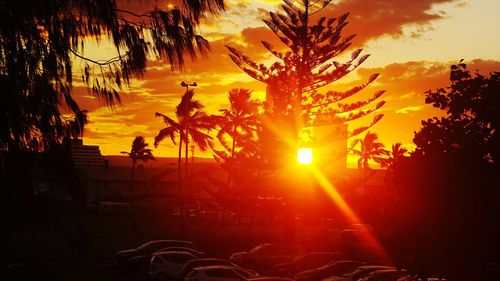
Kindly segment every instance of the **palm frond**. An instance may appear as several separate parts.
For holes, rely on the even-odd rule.
[[[171,141],[175,144],[176,144],[175,139],[175,134],[179,132],[179,130],[175,127],[171,126],[160,130],[157,136],[155,137],[154,142],[154,146],[157,147],[161,141],[163,141],[165,138],[170,137]]]

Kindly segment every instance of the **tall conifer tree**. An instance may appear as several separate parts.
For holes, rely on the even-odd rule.
[[[343,103],[344,100],[358,93],[378,77],[378,73],[371,75],[366,83],[354,87],[345,91],[338,91],[332,90],[320,93],[319,89],[341,79],[362,64],[370,55],[361,55],[362,49],[355,49],[348,60],[344,62],[339,62],[335,59],[351,46],[351,41],[356,35],[342,36],[341,32],[347,24],[348,13],[336,18],[319,17],[319,13],[325,10],[331,1],[327,0],[321,2],[305,0],[284,0],[282,7],[284,13],[269,12],[270,18],[263,21],[271,29],[287,49],[283,52],[268,42],[262,41],[263,46],[278,59],[269,66],[254,61],[238,49],[228,46],[229,56],[242,70],[255,79],[267,83],[266,115],[270,117],[275,126],[280,128],[279,137],[293,147],[297,142],[298,135],[301,129],[306,126],[337,124],[342,124],[370,114],[384,105],[385,101],[379,101],[371,108],[365,108],[380,98],[384,94],[384,90],[376,91],[371,98],[350,103]],[[352,130],[348,136],[357,135],[367,130],[382,118],[383,114],[377,114],[368,125]]]

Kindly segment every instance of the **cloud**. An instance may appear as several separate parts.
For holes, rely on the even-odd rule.
[[[463,1],[462,2],[456,3],[455,6],[459,8],[470,8],[471,6],[471,4],[467,2]]]
[[[424,106],[420,105],[415,105],[417,106],[410,106],[398,109],[397,109],[393,112],[400,114],[406,114],[410,112],[419,111],[424,109]]]
[[[362,77],[367,77],[372,73],[379,73],[381,74],[374,84],[362,91],[370,94],[377,90],[384,89],[387,91],[382,99],[387,100],[387,104],[383,107],[380,113],[384,113],[384,117],[372,130],[377,132],[381,140],[387,145],[398,142],[406,144],[412,144],[414,131],[418,131],[421,126],[421,121],[436,116],[442,116],[444,112],[433,107],[429,104],[425,104],[425,92],[429,90],[435,90],[439,88],[445,88],[450,85],[449,76],[450,66],[459,61],[443,62],[413,61],[410,62],[390,64],[386,66],[360,69],[357,74]],[[472,72],[477,71],[484,75],[488,75],[489,73],[500,69],[500,61],[476,59],[465,63],[468,63],[467,69]],[[365,125],[369,122],[372,117],[366,117],[349,124],[350,129]],[[351,85],[359,84],[361,81],[352,81]]]
[[[436,4],[453,3],[457,0],[421,0],[417,1],[397,0],[374,0],[370,1],[356,0],[344,0],[335,5],[335,3],[328,8],[328,15],[337,17],[346,12],[350,12],[349,24],[346,28],[346,34],[358,34],[354,41],[355,45],[362,45],[368,40],[383,36],[388,36],[399,37],[404,35],[403,28],[410,26],[417,27],[410,36],[414,37],[426,32],[430,28],[433,21],[443,19],[447,17],[446,12],[433,10]]]

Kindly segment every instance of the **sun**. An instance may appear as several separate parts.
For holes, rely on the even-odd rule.
[[[313,160],[312,149],[313,148],[299,148],[297,151],[297,160],[299,163],[304,165],[311,164]]]

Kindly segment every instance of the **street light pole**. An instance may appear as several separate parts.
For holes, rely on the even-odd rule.
[[[186,93],[189,89],[189,86],[195,87],[198,85],[196,84],[198,83],[194,82],[190,84],[186,83],[183,81],[182,80],[181,85],[182,87],[186,88]]]
[[[188,159],[188,155],[189,139],[187,134],[187,130],[186,129],[185,136],[185,160],[184,179],[185,183],[184,184],[184,188],[188,187],[188,199],[187,197],[188,201],[190,196],[191,191],[191,187],[192,177],[189,170],[188,165],[189,160]],[[196,87],[198,83],[194,82],[190,84],[189,84],[182,81],[180,85],[186,89],[185,93],[187,94],[189,90],[189,86]],[[182,218],[182,224],[184,224],[185,214],[181,214]],[[181,198],[183,206],[186,198],[182,197],[184,198]],[[186,182],[188,175],[190,175],[189,183]],[[186,108],[189,104],[185,104]]]

